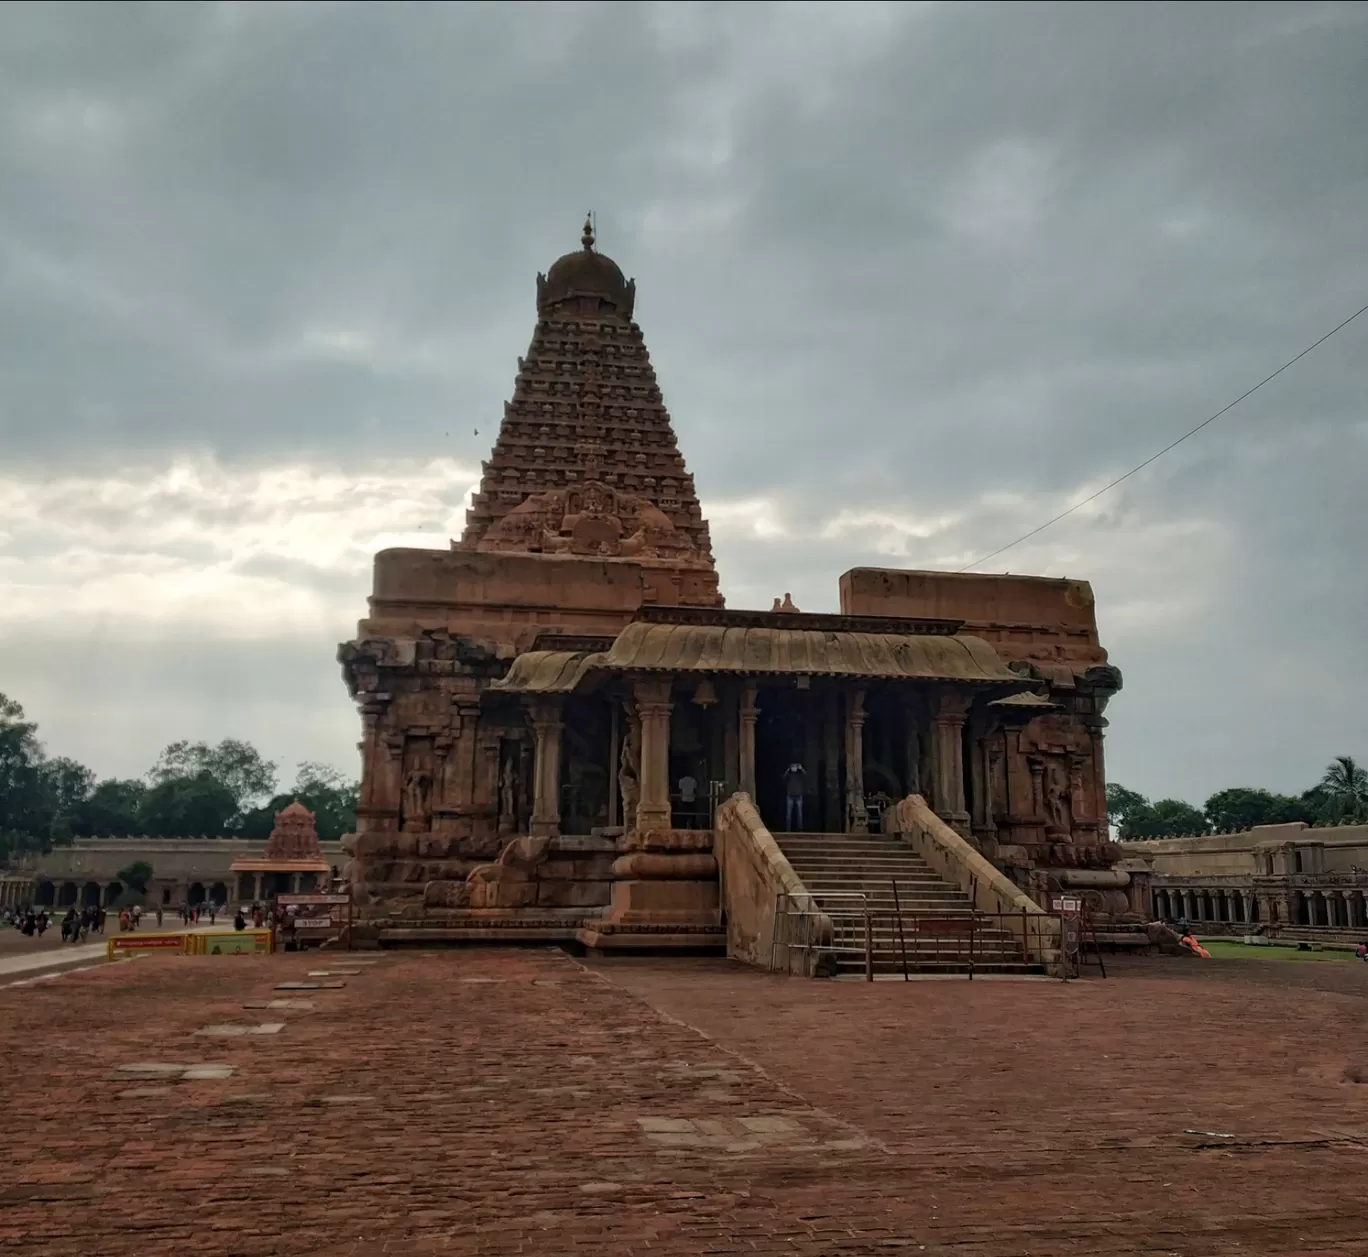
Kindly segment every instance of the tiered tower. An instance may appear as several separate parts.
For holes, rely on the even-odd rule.
[[[713,574],[702,602],[719,606],[709,529],[681,455],[639,326],[632,320],[635,288],[613,261],[595,250],[592,223],[586,221],[580,250],[561,257],[537,282],[538,320],[527,356],[521,359],[512,402],[507,403],[496,443],[469,511],[460,549],[504,553],[565,554],[622,559]]]

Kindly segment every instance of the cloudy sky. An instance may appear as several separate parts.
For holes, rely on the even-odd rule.
[[[535,273],[576,244],[584,211],[597,210],[601,246],[638,280],[638,315],[712,526],[728,604],[761,607],[787,589],[804,610],[836,610],[838,574],[855,565],[959,568],[1035,526],[1156,451],[1368,302],[1368,6],[1361,4],[547,4],[16,4],[0,7],[0,686],[37,717],[50,752],[76,755],[104,774],[140,774],[170,739],[248,737],[284,767],[315,758],[354,771],[357,727],[333,654],[364,610],[371,553],[388,544],[447,545],[533,329]],[[1335,753],[1367,757],[1368,314],[1214,425],[1089,507],[986,567],[1091,580],[1106,641],[1127,682],[1111,709],[1110,776],[1142,791],[1200,799],[1226,784],[1302,789]]]

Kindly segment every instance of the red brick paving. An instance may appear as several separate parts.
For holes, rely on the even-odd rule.
[[[1163,963],[1104,983],[828,983],[787,980],[714,962],[640,962],[586,967],[552,952],[469,951],[385,956],[335,990],[277,993],[274,985],[345,959],[153,957],[0,993],[0,1107],[9,1155],[0,1165],[0,1254],[102,1257],[185,1252],[207,1257],[277,1254],[977,1254],[1368,1254],[1368,1086],[1347,1079],[1368,1074],[1368,966],[1320,966],[1304,980],[1256,961],[1181,968]],[[228,1080],[185,1081],[118,1075],[120,1064],[233,1064]],[[210,1023],[286,1021],[279,1035],[197,1038]],[[285,997],[312,1001],[314,1011],[243,1009],[243,1002]],[[1233,1142],[1183,1131],[1231,1132]]]

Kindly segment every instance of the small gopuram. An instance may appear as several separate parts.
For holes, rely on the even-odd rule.
[[[600,251],[587,224],[581,246],[537,277],[535,330],[460,540],[445,550],[391,549],[376,555],[369,615],[338,655],[364,726],[358,832],[346,839],[359,936],[387,942],[492,938],[577,939],[594,948],[721,946],[724,913],[714,841],[718,813],[747,795],[763,830],[862,835],[884,828],[909,797],[1021,888],[1038,899],[1070,881],[1098,889],[1098,909],[1122,917],[1129,910],[1104,812],[1103,707],[1121,683],[1098,641],[1090,587],[1082,581],[858,569],[840,578],[840,614],[803,614],[787,599],[770,612],[725,609],[705,521],[634,314],[636,286]]]
[[[307,892],[327,883],[331,867],[322,851],[316,829],[315,815],[296,800],[278,812],[263,856],[240,856],[231,864],[231,872],[237,876],[237,900],[244,902],[262,902],[280,894]]]

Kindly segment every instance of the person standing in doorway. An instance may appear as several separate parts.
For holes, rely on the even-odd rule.
[[[797,832],[803,829],[803,805],[805,789],[805,771],[801,763],[793,761],[784,772],[786,800],[786,814],[785,827],[788,832]]]
[[[678,780],[678,792],[680,819],[686,826],[696,819],[695,815],[697,796],[697,780],[692,774],[687,773]]]

